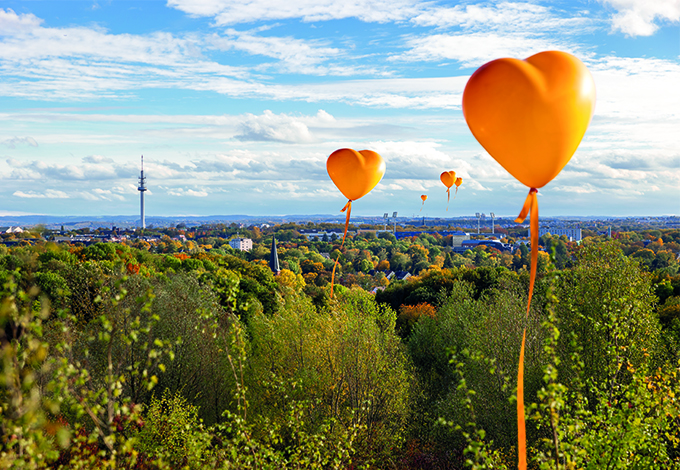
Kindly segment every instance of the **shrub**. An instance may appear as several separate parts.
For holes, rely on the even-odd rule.
[[[206,431],[202,422],[198,417],[198,408],[190,403],[178,392],[173,393],[166,389],[158,399],[155,395],[144,409],[141,430],[133,434],[138,440],[137,450],[155,458],[162,458],[172,463],[172,466],[190,469],[201,469],[209,458],[208,453],[211,437]]]

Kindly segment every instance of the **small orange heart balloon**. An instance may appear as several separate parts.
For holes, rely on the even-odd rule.
[[[428,196],[426,195],[421,195],[421,200],[422,198],[423,203],[427,200]]]
[[[541,188],[553,179],[569,161],[585,133],[593,114],[595,102],[595,86],[591,75],[583,63],[571,54],[558,51],[546,51],[534,55],[524,60],[505,58],[492,61],[479,68],[470,78],[463,93],[462,108],[467,123],[474,136],[493,158],[518,180],[531,188]]]
[[[443,184],[448,188],[450,188],[454,185],[456,176],[456,172],[454,171],[446,171],[441,174],[440,179]]]
[[[341,192],[346,197],[351,201],[358,199],[370,192],[378,183],[382,178],[385,172],[385,163],[382,157],[376,152],[369,150],[356,151],[348,148],[344,148],[335,151],[327,158],[327,172],[334,183]]]
[[[462,177],[458,177],[455,181],[455,184],[457,188],[461,185],[463,181]]]

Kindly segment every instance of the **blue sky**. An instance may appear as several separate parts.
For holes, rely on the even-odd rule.
[[[498,217],[518,214],[527,191],[484,151],[467,128],[461,112],[461,95],[468,77],[478,67],[498,57],[525,58],[540,51],[555,49],[573,53],[587,65],[595,80],[598,95],[594,118],[577,152],[559,176],[539,192],[540,210],[543,215],[678,215],[680,203],[680,0],[618,0],[505,2],[384,0],[308,0],[28,1],[0,0],[0,214],[99,215],[136,214],[140,203],[136,182],[142,153],[148,178],[147,216],[238,214],[266,215],[338,213],[345,201],[324,170],[327,155],[341,147],[376,150],[386,159],[386,176],[371,193],[353,204],[354,213],[368,216],[397,211],[402,215],[455,216],[494,211]],[[465,181],[446,213],[446,192],[438,177],[443,170],[455,170]],[[421,213],[421,193],[429,196]]]

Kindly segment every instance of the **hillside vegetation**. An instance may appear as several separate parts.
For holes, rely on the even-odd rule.
[[[527,321],[528,258],[524,249],[509,253],[483,247],[454,255],[443,239],[427,235],[399,241],[389,236],[350,237],[341,251],[339,240],[311,242],[292,234],[278,246],[283,271],[276,277],[266,265],[272,233],[259,233],[252,253],[235,252],[215,238],[212,243],[165,241],[157,243],[99,243],[85,247],[41,242],[30,246],[0,247],[0,380],[0,468],[268,469],[298,468],[339,469],[417,469],[516,468],[516,379],[521,334],[526,325],[525,396],[530,468],[680,468],[680,283],[677,230],[654,234],[624,233],[616,240],[588,237],[579,245],[556,237],[544,237],[532,309]],[[384,272],[400,267],[414,275],[405,281],[389,280]],[[338,281],[330,297],[330,271],[339,259]]]

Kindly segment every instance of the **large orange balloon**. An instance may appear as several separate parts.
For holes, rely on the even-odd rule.
[[[382,178],[385,172],[385,163],[382,157],[378,153],[368,150],[363,150],[358,152],[352,149],[344,148],[335,151],[327,158],[327,170],[330,177],[335,184],[345,197],[352,201],[360,198],[372,190]]]
[[[443,184],[448,188],[450,188],[454,185],[456,177],[456,172],[454,171],[445,171],[440,175],[440,179]]]
[[[579,144],[591,120],[595,104],[595,86],[591,75],[583,63],[571,54],[557,51],[546,51],[534,55],[524,60],[505,58],[492,61],[479,68],[470,78],[463,93],[462,106],[466,121],[473,134],[490,155],[518,180],[530,188],[541,188],[553,179],[569,161]]]

